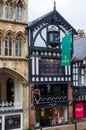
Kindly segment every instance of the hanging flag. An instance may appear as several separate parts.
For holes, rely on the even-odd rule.
[[[63,37],[62,40],[62,55],[61,59],[62,57],[61,62],[61,66],[66,66],[70,65],[71,57],[71,51],[72,37],[72,32],[70,32],[70,33]]]

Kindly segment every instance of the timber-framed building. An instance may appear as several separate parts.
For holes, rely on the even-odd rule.
[[[69,102],[73,100],[72,91],[73,80],[72,75],[72,63],[68,66],[61,66],[61,59],[62,43],[61,45],[62,40],[62,36],[65,36],[67,33],[72,31],[72,33],[73,37],[76,33],[77,34],[75,29],[58,13],[55,6],[54,5],[54,9],[50,12],[35,20],[31,22],[28,26],[28,33],[29,41],[28,45],[29,55],[29,73],[30,93],[30,127],[34,127],[35,125],[35,128],[42,127],[56,126],[59,125],[67,124],[71,121],[73,117],[72,108],[69,104]],[[72,38],[71,53],[71,57],[73,53],[73,40]]]

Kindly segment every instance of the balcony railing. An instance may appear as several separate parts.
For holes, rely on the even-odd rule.
[[[41,97],[38,99],[35,98],[35,103],[46,103],[59,102],[64,102],[68,101],[68,97],[66,96],[61,96],[53,97],[47,96],[49,97]]]
[[[23,108],[23,103],[21,102],[13,102],[15,103],[9,102],[11,103],[5,102],[7,103],[3,102],[2,103],[1,105],[0,103],[0,113],[3,112],[13,111],[22,110]]]

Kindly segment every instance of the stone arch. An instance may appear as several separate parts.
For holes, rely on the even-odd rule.
[[[6,30],[5,37],[5,38],[10,35],[13,39],[14,41],[15,37],[15,33],[13,31],[9,30],[7,32]]]
[[[13,6],[14,5],[14,1],[12,0],[7,0],[6,2],[7,6],[9,4]]]
[[[2,39],[3,41],[4,39],[4,31],[0,29],[0,36]]]
[[[23,83],[26,83],[28,81],[24,78],[26,77],[24,77],[16,71],[6,67],[2,67],[1,69],[0,67],[0,74],[5,72],[5,73],[9,74],[14,77],[15,77]]]
[[[16,33],[16,38],[19,37],[21,37],[23,41],[24,39],[25,41],[25,34],[22,32],[20,31]]]
[[[25,9],[26,7],[25,1],[23,0],[16,0],[15,3],[16,6],[19,6]]]

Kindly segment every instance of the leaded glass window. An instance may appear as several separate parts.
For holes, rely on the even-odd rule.
[[[0,2],[0,19],[2,16],[2,4]]]
[[[60,60],[58,59],[54,59],[42,58],[40,64],[40,70],[41,74],[63,74],[63,68],[61,67]]]
[[[16,55],[17,56],[22,56],[22,39],[21,38],[17,38],[16,41],[15,49]]]
[[[5,18],[10,19],[12,19],[12,6],[10,5],[6,5],[5,10]]]
[[[22,7],[20,7],[16,6],[15,11],[15,16],[16,20],[22,20]]]
[[[12,56],[12,38],[10,37],[11,38],[6,38],[5,41],[5,56]]]

